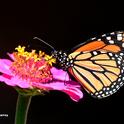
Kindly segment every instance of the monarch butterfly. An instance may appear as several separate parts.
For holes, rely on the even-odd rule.
[[[76,80],[83,86],[86,91],[96,98],[103,98],[111,95],[117,91],[124,83],[123,84],[124,78],[124,31],[117,31],[110,33],[104,34],[99,37],[92,38],[85,42],[80,44],[73,48],[72,52],[68,54],[66,52],[60,51],[56,51],[52,46],[40,39],[36,37],[33,39],[38,39],[50,46],[53,50],[53,55],[57,60],[61,67],[66,70],[75,77]]]

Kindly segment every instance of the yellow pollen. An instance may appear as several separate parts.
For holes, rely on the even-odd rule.
[[[36,62],[39,61],[44,58],[46,62],[47,60],[48,64],[52,66],[53,65],[51,64],[56,62],[56,59],[51,56],[48,55],[41,51],[38,52],[40,53],[36,53],[36,50],[33,50],[30,52],[25,51],[26,46],[25,48],[25,46],[21,47],[20,45],[16,48],[14,49],[18,51],[13,53],[17,53],[13,55],[17,56],[16,57],[16,59],[20,59],[18,58],[22,57],[20,58],[25,57],[26,60],[31,59],[32,59]]]
[[[54,64],[56,61],[56,59],[51,56],[47,55],[44,56],[46,57],[44,57],[47,62],[48,60],[48,62],[51,66],[53,62]]]

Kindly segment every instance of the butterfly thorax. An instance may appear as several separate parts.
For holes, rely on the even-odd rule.
[[[70,59],[67,54],[66,52],[60,51],[55,51],[52,53],[53,57],[55,57],[58,63],[59,63],[63,70],[67,70],[68,68],[73,66],[73,59]]]

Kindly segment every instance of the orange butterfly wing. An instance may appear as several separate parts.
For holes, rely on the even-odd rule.
[[[123,69],[124,69],[123,65],[123,61],[124,51],[123,53],[124,47],[124,32],[115,32],[101,36],[99,39],[92,39],[76,47],[74,51],[69,55],[69,59],[72,59],[73,61],[73,66],[68,69],[68,70],[84,87],[89,93],[95,97],[100,98],[106,97],[116,92],[123,84]]]

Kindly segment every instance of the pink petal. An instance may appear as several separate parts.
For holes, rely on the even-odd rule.
[[[7,53],[8,56],[13,60],[14,60],[14,57],[12,53]]]
[[[83,98],[83,94],[80,89],[76,88],[67,88],[62,91],[69,95],[71,99],[77,102],[82,98]]]
[[[11,83],[12,81],[15,85],[20,87],[21,88],[30,88],[30,83],[28,81],[20,79],[19,78],[18,76],[13,76],[15,77],[11,78]]]
[[[12,76],[4,73],[3,75],[2,73],[2,76],[8,79],[11,79],[12,77]]]
[[[3,82],[10,86],[19,86],[21,88],[30,88],[30,83],[29,85],[28,81],[22,80],[20,79],[16,76],[9,78],[3,75],[0,75],[0,82]]]
[[[73,80],[69,81],[66,81],[65,84],[69,86],[67,87],[74,85],[76,87],[80,88],[81,87],[78,82],[72,81]]]
[[[10,86],[17,86],[10,80],[12,79],[9,79],[1,75],[0,76],[0,82],[3,82]]]
[[[54,67],[51,68],[51,72],[52,74],[54,79],[65,81],[69,81],[69,79],[70,81],[69,76],[67,72],[62,70],[63,69],[58,69]]]
[[[77,85],[73,85],[75,84],[71,85],[71,81],[68,81],[69,86],[68,84],[67,86],[63,80],[63,82],[61,81],[55,81],[57,82],[52,82],[48,84],[47,82],[47,84],[39,83],[32,83],[33,86],[39,88],[39,89],[54,90],[58,90],[64,92],[69,95],[72,100],[77,101],[83,97],[83,93],[81,91],[79,87],[81,86],[76,84]]]
[[[7,59],[0,59],[0,71],[1,73],[5,73],[9,75],[11,75],[11,73],[10,69],[9,69],[12,62],[13,61],[11,61]]]

